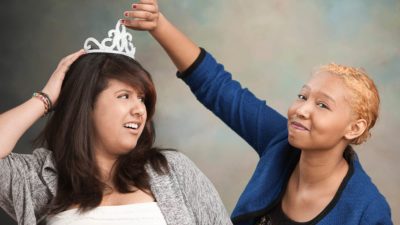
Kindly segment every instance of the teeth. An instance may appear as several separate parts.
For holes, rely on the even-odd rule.
[[[134,129],[136,129],[140,126],[136,123],[128,123],[124,125],[124,127]]]

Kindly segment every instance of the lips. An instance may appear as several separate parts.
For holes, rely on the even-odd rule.
[[[301,130],[308,131],[310,130],[305,126],[299,122],[293,121],[291,123],[290,121],[290,126],[295,129],[297,130]]]
[[[128,122],[122,125],[124,126],[124,127],[129,129],[136,130],[141,126],[141,122],[135,121],[130,121],[132,122]]]

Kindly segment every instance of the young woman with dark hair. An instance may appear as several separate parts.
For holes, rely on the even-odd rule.
[[[130,57],[120,54],[108,53],[85,53],[81,50],[63,59],[41,92],[36,92],[30,100],[0,115],[0,206],[20,224],[28,225],[42,223],[53,225],[68,224],[72,225],[109,224],[169,224],[173,225],[192,224],[232,224],[217,192],[211,183],[189,159],[179,152],[166,149],[158,149],[153,146],[155,135],[152,119],[154,114],[156,101],[156,91],[149,73],[136,61]],[[11,153],[17,141],[30,126],[43,115],[43,105],[46,114],[50,112],[54,104],[54,109],[43,131],[36,141],[41,148],[34,149],[33,154],[21,154]]]
[[[371,225],[392,225],[390,209],[385,199],[363,169],[351,146],[363,143],[370,135],[370,130],[374,125],[378,116],[380,99],[376,86],[364,70],[348,66],[330,64],[320,67],[300,90],[297,98],[288,110],[286,118],[257,97],[232,78],[231,74],[207,51],[200,48],[176,28],[159,12],[156,0],[140,0],[124,13],[123,24],[133,29],[149,31],[165,50],[178,69],[177,75],[188,85],[197,99],[253,147],[260,159],[254,173],[232,213],[233,224],[244,225],[352,225],[356,224]]]

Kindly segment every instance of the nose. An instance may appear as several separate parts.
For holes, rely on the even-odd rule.
[[[312,104],[310,104],[310,101],[306,101],[304,102],[303,102],[299,105],[298,106],[295,112],[296,112],[296,117],[300,118],[301,119],[308,119],[310,116],[312,109]]]
[[[131,113],[133,115],[138,117],[142,117],[146,112],[146,108],[144,103],[140,100],[138,100],[134,102],[132,106]]]

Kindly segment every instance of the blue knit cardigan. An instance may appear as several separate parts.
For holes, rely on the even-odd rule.
[[[232,79],[230,73],[224,70],[223,65],[217,63],[215,59],[202,48],[201,53],[194,63],[183,73],[177,73],[178,77],[182,78],[200,102],[222,120],[256,150],[260,158],[254,173],[241,196],[232,214],[232,221],[238,225],[246,225],[255,224],[259,217],[263,215],[277,203],[283,192],[290,175],[298,162],[301,152],[288,143],[287,119],[270,107],[263,101],[255,97],[249,90],[241,87],[240,83]],[[373,225],[377,224],[386,225],[392,224],[389,205],[363,169],[356,155],[349,163],[350,169],[334,198],[319,216],[317,224],[326,225],[351,225],[358,224]]]

